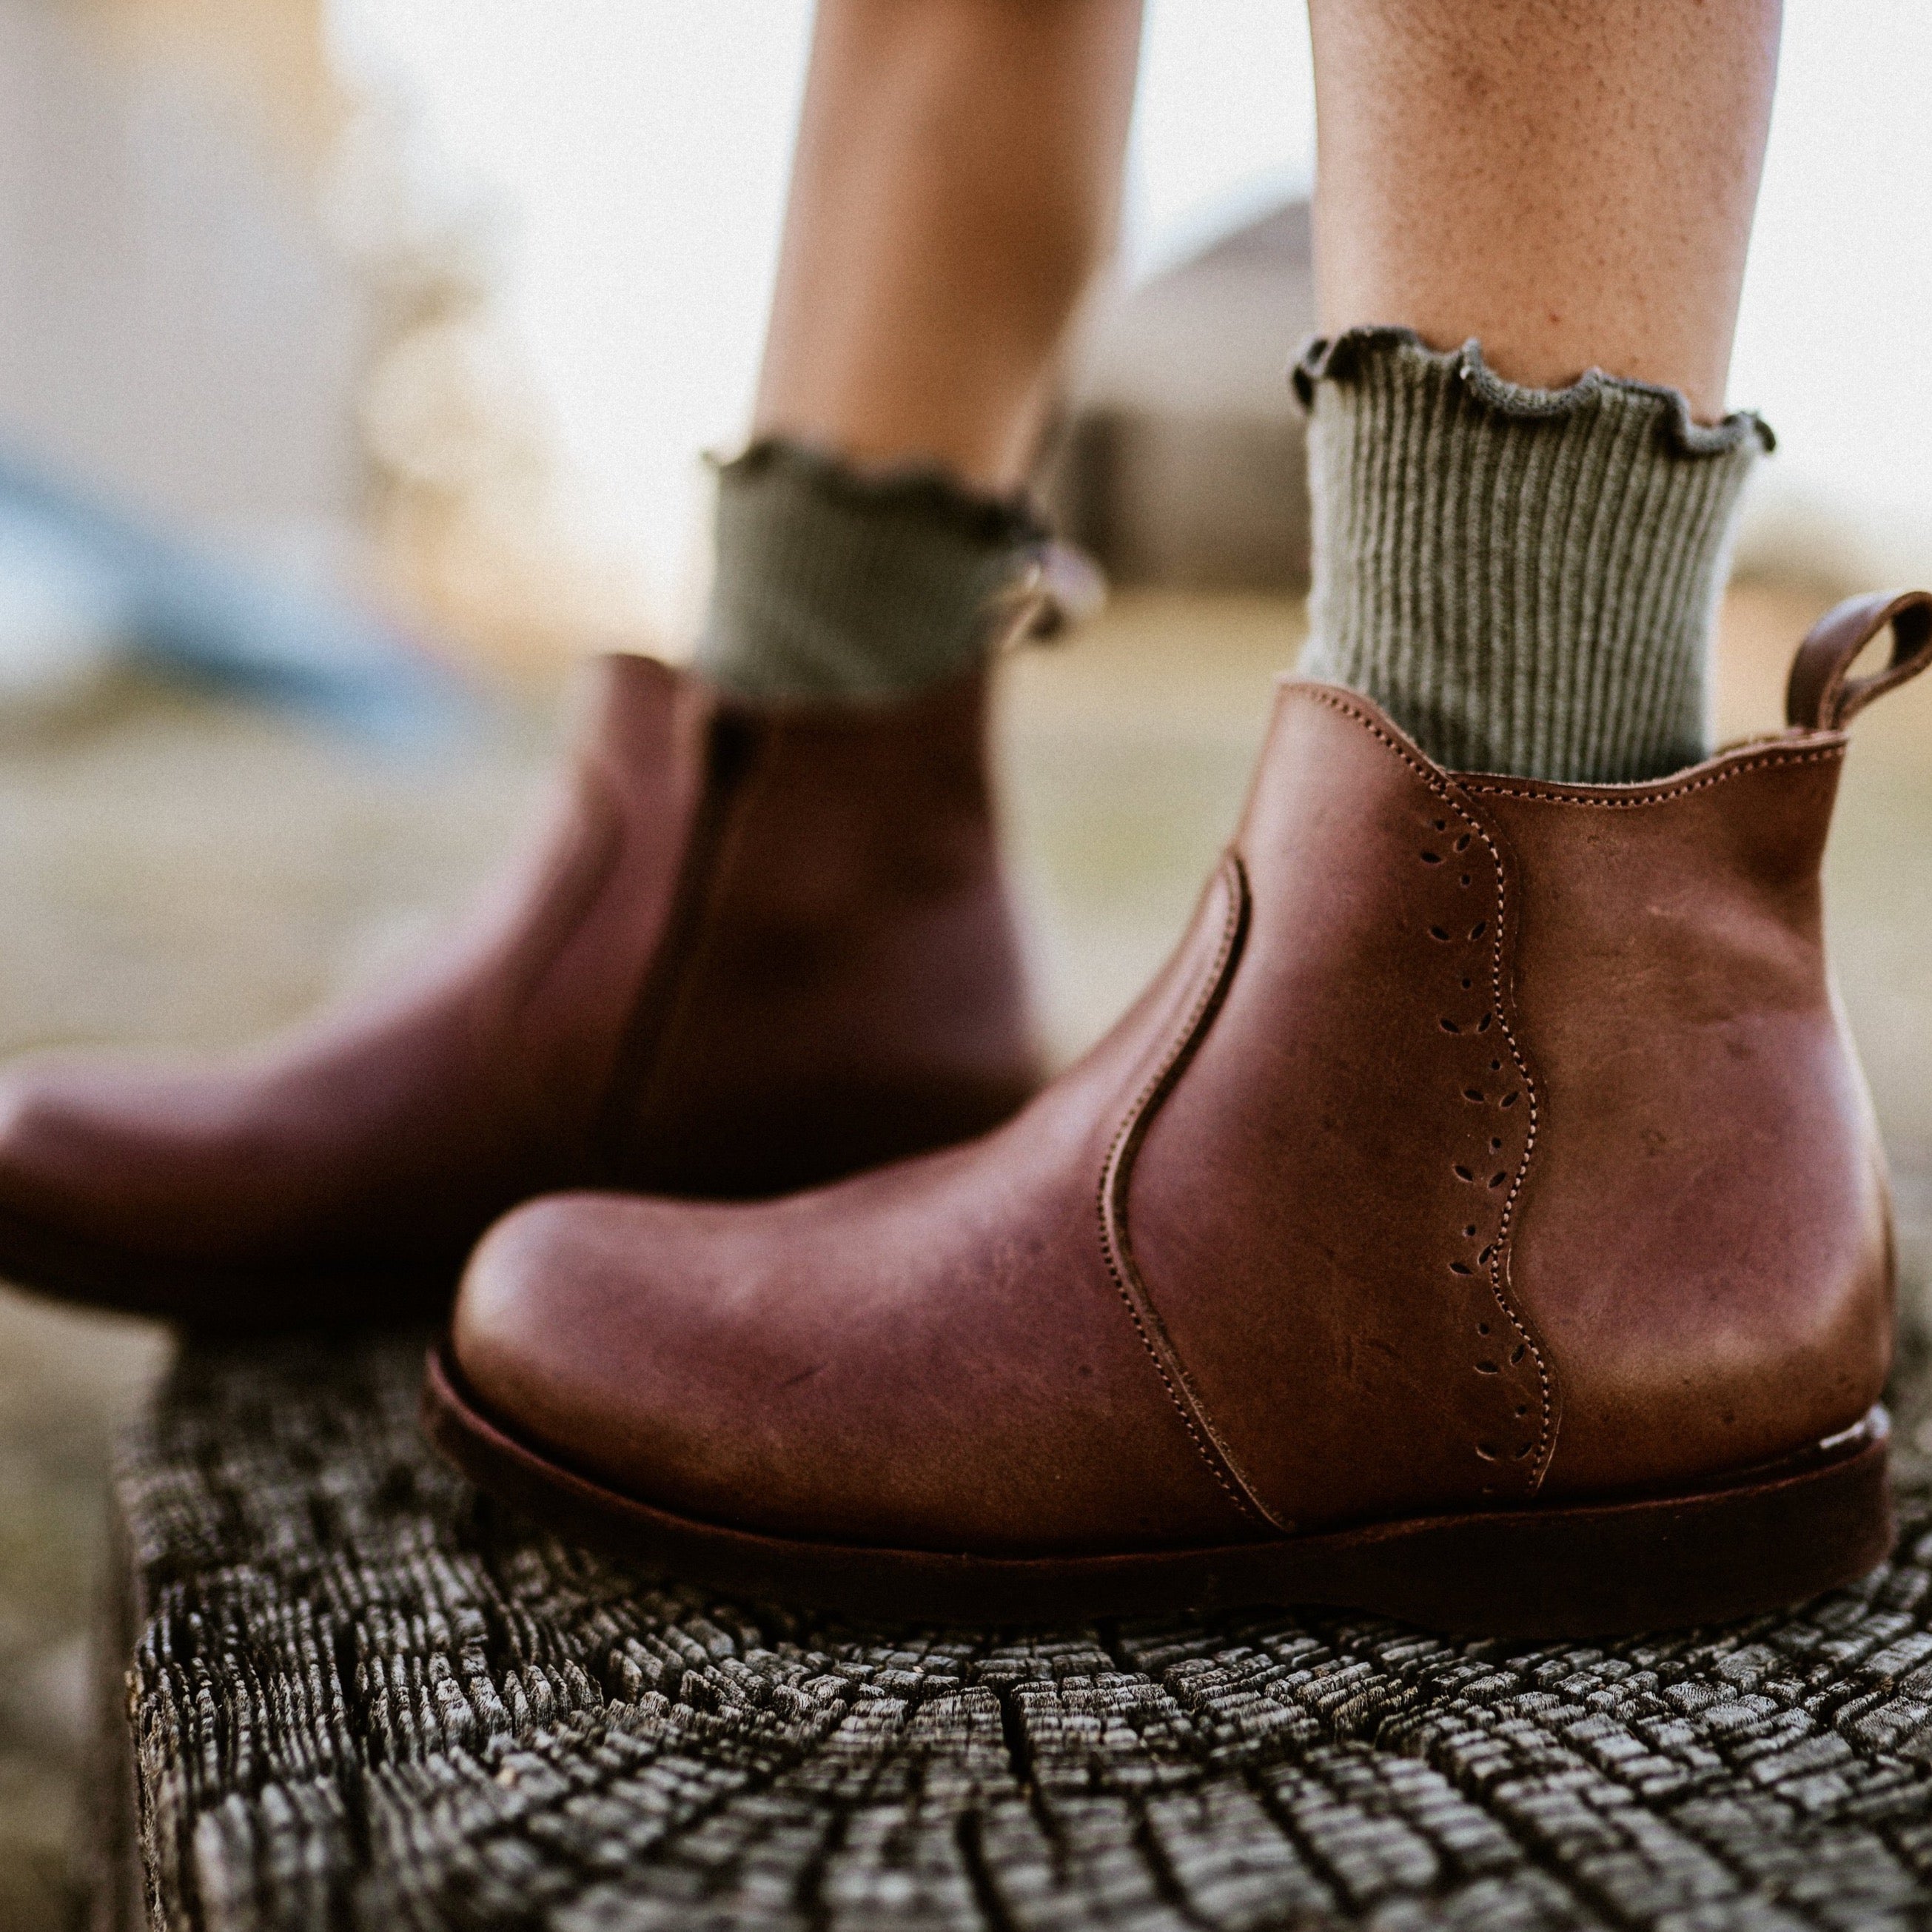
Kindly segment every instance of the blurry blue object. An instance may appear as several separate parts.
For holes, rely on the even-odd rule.
[[[94,681],[116,664],[134,663],[176,677],[223,687],[263,702],[320,714],[362,734],[406,745],[442,739],[482,719],[479,695],[401,630],[371,613],[208,555],[0,450],[0,704],[40,699]]]

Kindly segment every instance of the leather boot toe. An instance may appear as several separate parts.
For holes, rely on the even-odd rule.
[[[1052,1318],[1042,1318],[1028,1256],[934,1243],[933,1228],[975,1220],[989,1232],[1003,1204],[985,1198],[982,1164],[939,1155],[753,1210],[608,1196],[573,1196],[526,1204],[493,1230],[472,1258],[454,1319],[454,1353],[466,1384],[488,1412],[513,1417],[557,1463],[673,1516],[766,1536],[945,1551],[962,1544],[1000,1556],[1160,1546],[1216,1522],[1233,1538],[1247,1533],[1241,1512],[1191,1452],[1184,1421],[1144,1380],[1138,1346],[1105,1275],[1059,1282]]]

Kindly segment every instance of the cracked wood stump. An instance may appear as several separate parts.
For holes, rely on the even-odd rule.
[[[122,1751],[122,1870],[102,1893],[101,1923],[202,1928],[796,1928],[1419,1927],[1878,1928],[1932,1925],[1932,1480],[1906,1461],[1897,1559],[1853,1590],[1734,1629],[1588,1646],[1448,1642],[1358,1616],[1276,1612],[1035,1633],[866,1632],[667,1589],[578,1551],[478,1497],[430,1456],[414,1427],[419,1338],[190,1348],[126,1451],[118,1484],[128,1690],[108,1729]],[[1918,1371],[1900,1392],[1910,1460]]]

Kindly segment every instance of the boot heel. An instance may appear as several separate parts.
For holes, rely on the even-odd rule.
[[[1809,1454],[1803,1466],[1768,1472],[1758,1480],[1692,1495],[1416,1522],[1355,1533],[1362,1540],[1337,1565],[1352,1572],[1355,1600],[1434,1628],[1506,1637],[1600,1636],[1732,1620],[1795,1604],[1856,1580],[1886,1558],[1894,1539],[1886,1413],[1876,1408],[1855,1431]]]

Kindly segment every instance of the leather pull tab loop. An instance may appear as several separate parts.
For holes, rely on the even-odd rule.
[[[1786,717],[1790,725],[1807,730],[1838,730],[1878,696],[1915,676],[1932,662],[1932,592],[1876,592],[1843,601],[1818,621],[1801,645],[1792,662],[1786,693]],[[1850,667],[1865,646],[1888,625],[1893,634],[1891,658],[1884,670],[1856,680],[1847,676]]]

